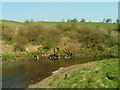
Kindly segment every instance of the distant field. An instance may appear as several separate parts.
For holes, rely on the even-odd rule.
[[[83,25],[87,26],[85,25],[91,25],[89,26],[93,25],[94,27],[94,25],[99,27],[103,27],[116,29],[118,26],[118,24],[111,23],[107,23],[93,22],[83,22],[85,23],[81,22],[76,22],[77,25],[85,26]],[[13,23],[17,25],[18,23],[18,25],[23,24],[24,26],[24,22],[20,22],[7,20],[0,20],[0,24],[2,22],[4,24],[12,24]],[[70,22],[42,22],[42,23],[55,24],[70,24]],[[35,23],[34,21],[33,23]],[[40,21],[40,23],[41,23],[41,22]]]
[[[93,22],[75,22],[76,25],[83,26],[95,26],[105,28],[117,29],[118,28],[118,24],[114,23],[107,23]],[[44,22],[42,23],[55,24],[63,24],[68,25],[72,23],[70,22]]]
[[[1,23],[5,24],[10,23],[23,24],[22,22],[13,21],[9,20],[0,20],[0,25]]]

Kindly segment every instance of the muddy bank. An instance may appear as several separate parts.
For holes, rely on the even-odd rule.
[[[75,65],[65,68],[63,68],[63,67],[56,71],[54,71],[52,75],[43,80],[39,82],[29,86],[26,90],[28,90],[30,88],[96,88],[94,87],[99,88],[117,88],[119,87],[118,80],[118,75],[119,77],[117,70],[118,72],[118,58],[113,58],[115,59],[103,59],[100,61],[90,62],[83,64],[79,64]],[[94,83],[93,81],[94,79]],[[112,69],[109,69],[110,68]]]
[[[88,66],[95,65],[95,62],[88,62],[90,63],[82,64],[73,65],[69,67],[62,67],[59,69],[53,72],[52,71],[52,75],[39,82],[32,85],[28,85],[30,86],[26,89],[24,90],[29,90],[29,88],[50,88],[49,85],[50,82],[55,75],[63,76],[64,79],[64,76],[67,72],[72,71],[74,71]]]

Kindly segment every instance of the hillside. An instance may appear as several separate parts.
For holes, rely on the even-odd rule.
[[[73,56],[102,56],[113,57],[117,57],[118,53],[118,33],[117,24],[113,23],[107,23],[87,22],[28,22],[24,22],[24,23],[13,21],[6,20],[2,20],[2,26],[1,24],[2,30],[2,40],[1,42],[3,46],[2,48],[3,50],[2,54],[10,57],[14,56],[16,56],[12,54],[19,53],[32,53],[33,57],[35,56],[33,55],[44,56],[48,56],[55,53],[56,54],[59,56],[70,56],[66,54],[68,53],[72,53]]]

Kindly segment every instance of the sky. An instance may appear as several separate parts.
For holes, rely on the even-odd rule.
[[[3,2],[119,2],[119,0],[0,0]]]
[[[22,22],[27,19],[34,19],[36,21],[55,21],[57,22],[62,20],[63,18],[64,20],[76,18],[79,20],[82,18],[83,18],[87,21],[91,21],[100,22],[105,18],[111,18],[114,22],[118,17],[118,2],[2,2],[2,19],[9,20],[19,21]]]

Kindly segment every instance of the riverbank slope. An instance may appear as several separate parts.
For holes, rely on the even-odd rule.
[[[62,58],[81,57],[118,57],[118,35],[119,33],[118,28],[118,24],[114,23],[109,23],[89,22],[31,22],[27,23],[23,22],[24,23],[6,20],[1,20],[0,27],[1,27],[2,37],[0,41],[0,43],[2,46],[2,52],[0,57],[3,57],[0,61],[1,62],[15,61],[20,60],[37,59],[37,60],[42,58],[40,57],[58,58]]]
[[[105,59],[100,61],[90,62],[85,64],[81,64],[72,66],[66,68],[62,68],[59,70],[54,72],[52,73],[54,74],[49,77],[33,85],[31,85],[27,88],[118,88],[118,59]]]

